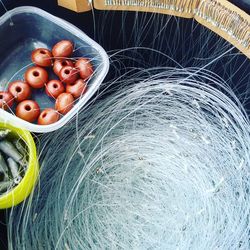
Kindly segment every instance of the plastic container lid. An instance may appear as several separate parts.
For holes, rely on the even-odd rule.
[[[4,121],[33,132],[45,133],[59,129],[75,116],[78,111],[82,108],[98,89],[109,69],[109,61],[108,56],[102,47],[95,42],[79,29],[73,25],[38,8],[27,6],[16,8],[4,14],[0,19],[0,37],[9,37],[0,40],[0,51],[1,55],[0,70],[0,90],[7,90],[8,84],[15,80],[22,80],[24,73],[28,67],[32,66],[31,57],[32,50],[42,47],[51,49],[55,43],[61,40],[71,40],[74,44],[75,48],[74,57],[85,57],[90,59],[95,72],[88,83],[88,89],[84,95],[77,101],[72,110],[55,123],[50,125],[40,125],[27,122],[6,111],[0,109],[0,119]],[[44,89],[33,93],[31,98],[39,103],[41,110],[54,106],[55,101],[46,95]],[[50,73],[50,79],[54,79],[52,70]]]

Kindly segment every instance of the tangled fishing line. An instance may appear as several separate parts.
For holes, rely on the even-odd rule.
[[[77,119],[77,126],[73,124],[42,138],[41,177],[39,187],[35,190],[34,195],[19,208],[14,208],[9,217],[9,249],[53,249],[214,249],[249,249],[250,209],[249,181],[250,153],[249,121],[242,107],[233,93],[222,79],[210,72],[193,68],[180,70],[168,68],[163,72],[126,87],[82,112]]]

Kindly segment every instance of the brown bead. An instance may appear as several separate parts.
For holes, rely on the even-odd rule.
[[[51,80],[46,84],[45,88],[46,94],[51,97],[56,99],[61,93],[65,92],[65,90],[64,86],[62,82],[58,80]]]
[[[73,83],[79,78],[78,71],[74,68],[70,66],[64,66],[60,71],[59,76],[60,80],[65,83],[67,84],[71,84]]]
[[[14,102],[14,98],[12,94],[8,92],[0,91],[0,108],[5,109],[3,110],[7,110],[7,109],[12,107]]]
[[[38,118],[40,113],[40,108],[36,101],[30,100],[25,100],[21,102],[17,105],[16,112],[16,116],[20,118],[29,122],[33,122]]]
[[[25,81],[32,87],[37,89],[40,88],[44,87],[44,86],[48,81],[48,74],[46,70],[40,67],[36,66],[29,68],[25,73]]]
[[[31,90],[30,85],[22,81],[15,81],[9,84],[8,91],[12,94],[17,102],[20,102],[27,99],[31,96]]]
[[[60,59],[62,60],[57,59],[57,61],[56,59],[53,66],[53,70],[56,75],[59,76],[60,70],[65,66],[69,66],[74,67],[74,63],[70,60],[66,59]]]
[[[43,48],[38,48],[33,51],[31,57],[32,62],[36,64],[38,66],[44,67],[48,67],[52,65],[53,60],[52,59],[52,54],[50,50]]]
[[[72,55],[73,51],[73,45],[71,41],[67,40],[63,40],[54,45],[52,49],[52,53],[55,58],[66,57],[70,57]]]
[[[86,81],[87,80],[88,80],[93,73],[93,67],[89,60],[90,59],[84,58],[79,58],[75,64],[75,68],[79,70],[80,77]]]
[[[59,113],[54,109],[50,108],[46,108],[48,109],[43,110],[40,115],[38,119],[38,124],[41,125],[47,125],[52,124],[58,121],[60,117]]]
[[[61,94],[60,94],[56,100],[55,107],[55,109],[59,112],[64,115],[68,113],[72,108],[74,103],[74,98],[71,94],[67,93],[63,93]]]
[[[74,98],[78,98],[85,93],[87,89],[87,85],[85,81],[82,79],[78,79],[77,81],[72,84],[67,84],[66,88],[66,92],[72,94]]]

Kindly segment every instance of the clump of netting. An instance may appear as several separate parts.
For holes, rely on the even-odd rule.
[[[137,79],[135,84],[124,85],[123,89],[100,101],[78,115],[77,120],[59,131],[42,138],[41,176],[39,185],[33,196],[20,207],[12,210],[9,222],[9,245],[10,249],[102,249],[249,249],[249,223],[250,203],[249,186],[250,154],[249,121],[241,105],[233,93],[221,79],[210,72],[200,69],[183,69],[179,70],[168,68],[165,72],[143,79],[133,76],[128,82]]]

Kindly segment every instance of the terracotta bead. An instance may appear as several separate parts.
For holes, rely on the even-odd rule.
[[[48,81],[48,74],[46,70],[40,67],[36,66],[29,68],[25,73],[25,81],[32,87],[38,89],[38,88],[42,88]]]
[[[73,51],[73,43],[71,41],[67,40],[63,40],[54,45],[52,49],[52,53],[54,57],[70,57],[72,55]]]
[[[86,81],[87,80],[88,80],[93,73],[93,67],[89,60],[90,59],[84,58],[79,58],[75,64],[75,68],[79,70],[80,77]]]
[[[70,66],[64,66],[60,71],[59,76],[60,80],[65,83],[67,84],[71,84],[73,83],[79,78],[78,71],[74,68]]]
[[[36,64],[38,66],[44,67],[48,67],[52,65],[53,60],[52,59],[52,54],[50,50],[43,48],[38,48],[33,51],[31,57],[32,62]]]
[[[74,98],[78,98],[85,93],[87,89],[87,85],[85,81],[82,79],[78,79],[77,81],[72,84],[67,84],[66,88],[66,92],[72,94]]]
[[[2,91],[0,91],[0,108],[5,109],[3,110],[7,110],[8,108],[12,107],[14,102],[14,98],[12,94],[8,92]]]
[[[67,93],[63,93],[61,94],[60,94],[56,100],[55,107],[55,109],[59,112],[64,115],[68,113],[72,108],[74,103],[74,98],[71,94]]]
[[[60,59],[56,60],[55,61],[53,66],[53,70],[56,75],[59,76],[60,70],[65,66],[69,66],[74,67],[74,63],[70,60],[65,59],[59,60]]]
[[[47,125],[52,124],[58,121],[60,117],[59,113],[54,109],[50,108],[46,108],[48,109],[43,110],[40,115],[38,119],[38,124],[41,125]]]
[[[12,94],[17,102],[20,102],[27,99],[31,96],[31,90],[30,85],[22,81],[15,81],[9,84],[8,91]]]
[[[29,122],[33,122],[38,118],[40,113],[40,108],[36,101],[30,100],[25,100],[21,102],[17,105],[16,112],[16,116],[20,118]]]
[[[51,97],[56,99],[61,93],[65,92],[65,90],[64,86],[62,82],[58,80],[51,80],[46,84],[45,88],[46,94]]]

